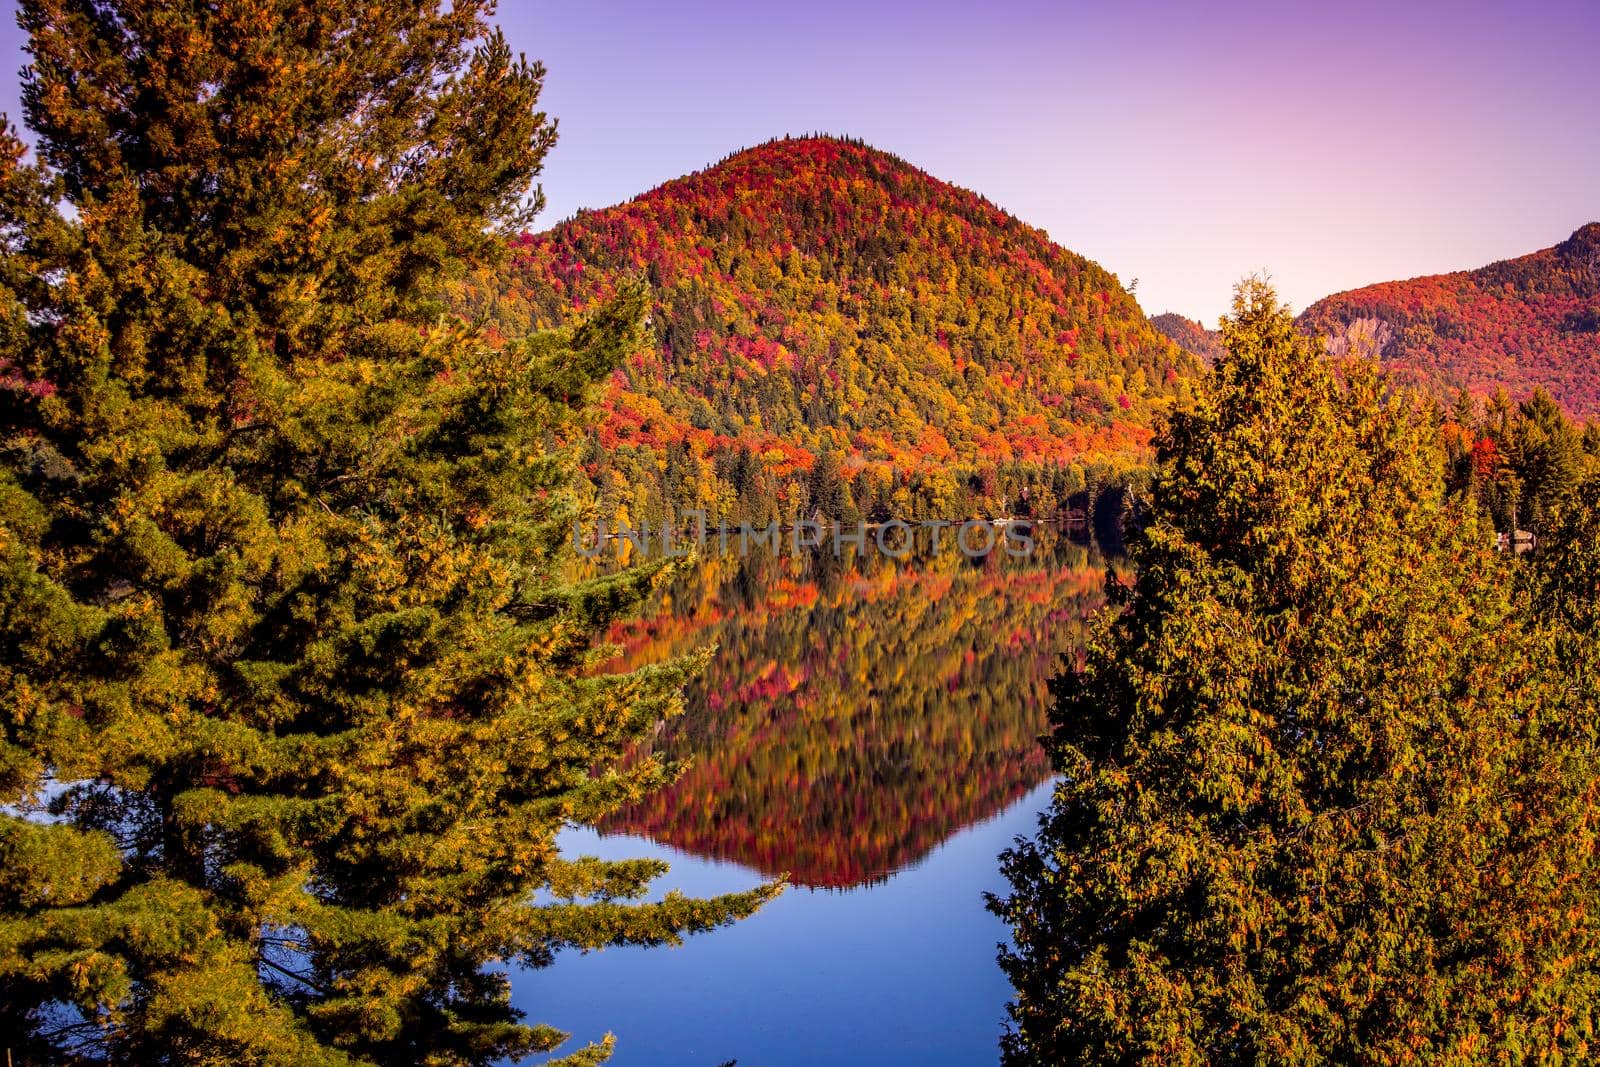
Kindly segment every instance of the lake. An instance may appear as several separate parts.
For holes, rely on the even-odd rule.
[[[573,828],[561,841],[567,855],[663,858],[673,866],[656,888],[700,895],[740,890],[786,873],[792,887],[751,919],[671,949],[619,949],[562,957],[555,968],[516,975],[513,996],[530,1017],[573,1032],[566,1050],[614,1031],[617,1066],[782,1067],[822,1063],[965,1064],[994,1062],[1010,990],[994,959],[1006,928],[983,907],[983,892],[1004,890],[995,857],[1017,835],[1031,832],[1048,795],[1049,767],[1036,741],[1044,726],[1047,680],[1081,644],[1102,601],[1106,561],[1090,546],[1041,529],[1033,555],[972,560],[953,549],[896,559],[879,554],[727,554],[703,561],[660,590],[643,613],[610,633],[619,652],[610,669],[625,669],[716,645],[709,668],[688,690],[686,714],[662,726],[647,750],[691,763],[675,785],[598,828]]]

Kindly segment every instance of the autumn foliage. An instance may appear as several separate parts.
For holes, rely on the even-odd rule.
[[[1191,354],[1208,366],[1215,362],[1222,354],[1222,348],[1217,331],[1204,327],[1201,323],[1177,314],[1169,312],[1152,316],[1150,324],[1185,351]]]
[[[1516,400],[1525,399],[1537,386],[1545,389],[1573,415],[1590,418],[1600,415],[1600,223],[1590,223],[1557,246],[1474,270],[1379,284],[1331,296],[1310,306],[1299,320],[1304,330],[1329,337],[1330,351],[1379,358],[1399,379],[1448,396],[1463,388],[1484,397],[1503,387]]]
[[[1146,461],[1153,429],[1185,389],[1196,363],[1151,328],[1117,278],[973,194],[943,183],[894,157],[848,140],[817,137],[771,141],[613,208],[584,214],[520,242],[511,268],[463,299],[513,335],[527,323],[558,324],[602,299],[626,277],[643,276],[653,289],[654,339],[614,375],[587,468],[609,508],[624,507],[635,519],[663,515],[668,505],[735,517],[742,490],[730,473],[742,452],[755,461],[759,493],[788,516],[806,508],[808,470],[824,448],[840,456],[854,509],[964,517],[965,511],[1002,509],[1016,500],[978,490],[985,471],[1113,461],[1127,468]]]

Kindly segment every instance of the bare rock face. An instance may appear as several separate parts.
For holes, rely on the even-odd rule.
[[[1445,395],[1463,388],[1482,395],[1502,387],[1519,400],[1542,386],[1575,417],[1600,417],[1600,223],[1589,223],[1553,247],[1469,271],[1383,283],[1335,295],[1311,305],[1298,321],[1304,331],[1325,337],[1329,353],[1379,359],[1403,380]]]
[[[1337,357],[1354,357],[1381,361],[1396,339],[1397,334],[1393,326],[1386,319],[1373,315],[1356,317],[1325,334],[1328,354]]]

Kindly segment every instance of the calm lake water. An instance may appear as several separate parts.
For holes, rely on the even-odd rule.
[[[710,559],[659,593],[642,616],[613,630],[622,669],[716,644],[718,652],[688,694],[688,712],[659,731],[650,748],[693,763],[676,785],[602,827],[573,829],[562,840],[567,855],[666,858],[673,869],[656,887],[701,895],[746,889],[786,872],[793,887],[749,920],[668,949],[615,949],[561,958],[553,969],[517,974],[513,996],[529,1017],[573,1032],[566,1050],[614,1031],[617,1067],[719,1067],[785,1067],[823,1063],[968,1064],[994,1062],[1009,989],[993,958],[1006,928],[984,910],[982,893],[1004,889],[995,857],[1017,835],[1031,832],[1048,795],[1048,766],[1035,740],[1043,728],[1046,681],[1079,646],[1101,602],[1106,562],[1088,546],[1042,532],[1032,557],[970,560],[954,550],[909,558],[766,555]]]

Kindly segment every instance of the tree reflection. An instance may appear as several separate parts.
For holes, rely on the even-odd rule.
[[[1101,604],[1106,563],[1095,548],[1041,532],[1037,550],[1022,560],[997,552],[975,562],[950,546],[897,561],[877,552],[733,555],[706,560],[661,592],[649,611],[610,633],[622,650],[607,670],[627,670],[714,644],[718,649],[706,673],[689,687],[688,712],[635,751],[690,763],[677,783],[604,822],[604,830],[638,832],[699,855],[731,860],[811,886],[843,888],[879,880],[914,862],[955,832],[1001,810],[1051,773],[1036,739],[1045,726],[1046,684],[1064,653],[1078,654],[1089,618]]]

